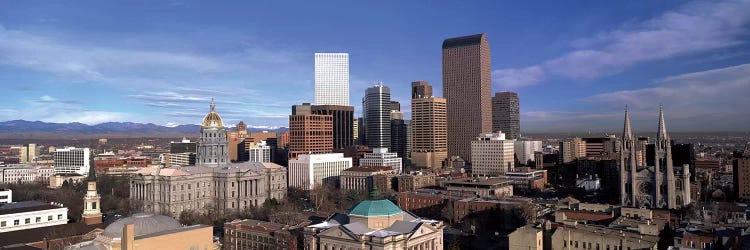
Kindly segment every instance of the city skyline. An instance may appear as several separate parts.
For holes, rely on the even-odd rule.
[[[251,126],[287,126],[290,106],[314,100],[314,52],[344,52],[350,55],[350,98],[355,105],[376,80],[391,88],[392,100],[402,102],[405,115],[410,118],[410,83],[422,79],[434,85],[435,96],[443,98],[439,49],[443,39],[486,32],[492,51],[492,92],[513,91],[521,96],[521,132],[574,131],[617,131],[624,106],[629,105],[635,131],[653,131],[659,103],[664,104],[671,131],[705,131],[746,130],[750,112],[739,108],[750,103],[742,94],[750,91],[749,37],[750,5],[748,1],[721,2],[657,2],[638,5],[591,3],[583,8],[545,4],[542,9],[522,3],[484,3],[457,9],[463,16],[476,15],[476,20],[446,20],[440,15],[453,11],[453,3],[439,3],[418,14],[420,21],[408,22],[424,4],[409,3],[392,9],[388,4],[344,7],[371,10],[325,18],[314,13],[326,4],[311,6],[247,6],[243,3],[202,6],[190,2],[119,6],[102,3],[71,5],[20,3],[0,3],[0,81],[8,91],[2,103],[0,121],[19,119],[93,124],[112,121],[150,122],[162,125],[192,124],[205,114],[205,105],[215,97],[227,125],[243,121]],[[288,8],[297,21],[275,16]],[[355,116],[361,116],[361,104],[355,106]],[[557,7],[566,11],[554,15]],[[123,11],[96,11],[119,8]],[[384,14],[391,18],[374,18]],[[306,25],[294,24],[302,20]]]

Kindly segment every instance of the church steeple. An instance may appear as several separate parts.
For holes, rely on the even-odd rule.
[[[631,127],[630,118],[628,108],[626,104],[625,109],[625,116],[623,134],[623,140],[633,140],[633,137]]]
[[[669,136],[668,136],[666,128],[664,118],[663,107],[660,103],[659,118],[659,128],[657,134],[657,141],[659,141],[664,140],[669,141]]]

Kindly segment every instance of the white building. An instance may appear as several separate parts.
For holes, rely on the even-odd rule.
[[[507,172],[513,170],[514,160],[514,140],[506,140],[505,134],[501,132],[480,135],[476,140],[471,142],[471,148],[472,170],[474,175],[489,176],[496,176],[503,175]]]
[[[44,227],[66,224],[68,221],[68,208],[64,207],[60,204],[51,204],[38,201],[23,201],[4,204],[0,207],[0,233]]]
[[[1,190],[0,188],[0,205],[13,202],[12,201],[12,190]]]
[[[315,53],[315,105],[338,105],[349,106],[349,53]]]
[[[514,151],[519,160],[520,164],[527,164],[528,161],[534,161],[534,153],[538,151],[542,151],[542,141],[515,141],[514,145],[515,145]]]
[[[248,161],[251,162],[271,162],[270,156],[271,152],[270,146],[267,145],[266,141],[261,141],[258,143],[251,143],[251,144],[248,148],[248,155],[249,153]]]
[[[14,164],[7,167],[0,168],[0,180],[4,183],[12,183],[21,182],[25,183],[36,182],[48,182],[50,177],[55,174],[55,170],[53,167],[45,166],[39,166],[23,164]]]
[[[84,148],[66,147],[56,149],[54,155],[54,161],[55,165],[54,168],[55,174],[78,174],[86,176],[90,167],[90,148]]]
[[[352,167],[352,158],[344,157],[344,153],[328,153],[324,154],[301,154],[295,159],[290,159],[289,162],[288,174],[289,186],[297,187],[302,189],[309,190],[315,187],[315,185],[320,185],[326,182],[336,181],[342,171]]]
[[[373,153],[365,153],[363,158],[360,159],[360,166],[385,166],[392,167],[399,175],[402,171],[402,159],[398,157],[397,153],[389,153],[387,148],[373,148]]]

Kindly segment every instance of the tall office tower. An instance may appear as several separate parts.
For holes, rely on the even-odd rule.
[[[67,147],[63,148],[57,148],[55,152],[53,157],[54,161],[54,170],[55,174],[78,174],[86,176],[90,167],[90,163],[91,153],[89,148],[84,148]]]
[[[349,53],[315,53],[315,105],[338,105],[349,106]]]
[[[195,165],[196,161],[197,143],[189,140],[184,137],[181,141],[177,142],[170,142],[170,147],[169,160],[168,162],[169,166],[188,166]]]
[[[20,162],[23,163],[28,163],[33,161],[36,155],[36,144],[29,144],[21,147],[20,158]]]
[[[204,118],[201,128],[201,136],[198,142],[198,146],[197,165],[214,166],[226,164],[230,162],[227,136],[222,119],[215,110],[215,103],[213,98],[210,105],[210,111]]]
[[[242,120],[236,125],[235,130],[231,130],[226,132],[227,137],[228,145],[229,158],[231,162],[243,161],[247,161],[245,148],[239,146],[248,136],[247,131],[247,127]]]
[[[514,144],[513,140],[507,140],[504,133],[498,132],[497,133],[487,134],[482,134],[473,141],[471,143],[471,153],[474,160],[472,164],[472,174],[484,176],[498,176],[513,171],[514,157]]]
[[[393,152],[389,153],[387,148],[373,148],[373,153],[365,153],[363,158],[360,159],[360,166],[386,166],[390,167],[397,173],[402,173],[402,159],[398,157],[397,153]]]
[[[412,83],[412,99],[419,98],[427,98],[432,97],[432,87],[428,82],[424,81],[415,81],[413,82]]]
[[[303,104],[293,106],[292,114],[289,118],[289,159],[295,159],[299,154],[320,153],[330,153],[333,149],[333,115],[323,115],[313,114],[311,105],[308,102]]]
[[[440,168],[444,159],[448,157],[448,147],[446,103],[446,99],[431,96],[432,88],[427,82],[415,82],[412,89],[411,112],[412,117],[411,124],[411,156],[412,164],[418,167],[435,168]]]
[[[568,138],[560,142],[559,152],[561,163],[568,163],[574,160],[578,159],[582,159],[586,157],[586,146],[585,142],[580,138]]]
[[[468,162],[471,162],[470,144],[479,134],[492,132],[491,66],[489,45],[485,34],[474,35],[447,39],[443,42],[442,51],[443,95],[447,101],[448,147],[448,155],[453,156],[459,156]]]
[[[542,152],[542,141],[533,141],[525,140],[523,141],[515,141],[514,145],[514,151],[518,159],[521,164],[526,165],[529,161],[533,161],[535,160],[534,156],[536,152]]]
[[[407,158],[409,158],[410,147],[409,143],[409,131],[410,121],[401,119],[393,119],[390,124],[391,136],[391,146],[390,151],[395,153],[406,161]]]
[[[506,133],[507,138],[515,140],[519,139],[520,135],[520,125],[519,102],[518,94],[514,92],[497,92],[492,99],[492,131],[501,131]]]
[[[586,158],[592,160],[612,160],[617,159],[616,150],[617,152],[617,139],[615,135],[611,135],[604,137],[595,137],[583,138],[585,145],[585,152]]]
[[[377,85],[367,89],[363,101],[363,112],[365,124],[366,145],[374,148],[378,147],[391,148],[390,127],[390,114],[391,112],[390,89],[379,82]]]
[[[288,175],[289,186],[306,190],[310,190],[320,185],[327,183],[336,183],[342,171],[352,167],[352,158],[344,157],[344,153],[328,153],[324,154],[301,154],[295,159],[289,159]]]
[[[333,148],[338,149],[347,147],[353,144],[353,124],[354,106],[328,105],[312,105],[311,110],[313,114],[324,115],[331,115],[333,118]]]

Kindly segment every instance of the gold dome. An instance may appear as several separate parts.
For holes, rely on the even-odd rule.
[[[210,111],[204,118],[202,123],[202,127],[217,127],[222,128],[225,126],[224,125],[220,116],[215,111],[215,104],[213,98],[212,98]]]

